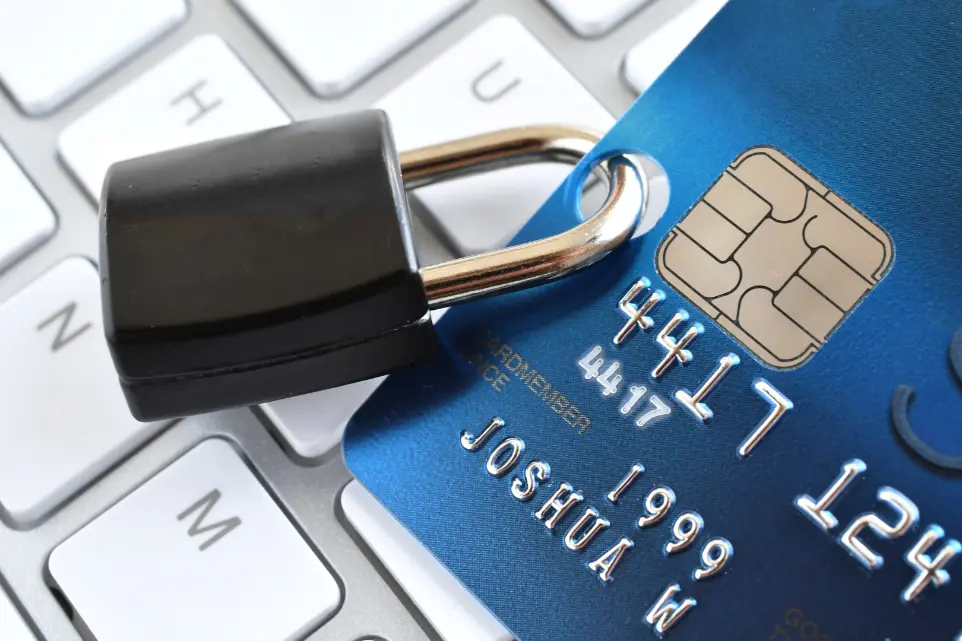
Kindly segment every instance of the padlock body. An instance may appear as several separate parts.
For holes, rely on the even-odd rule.
[[[407,206],[389,123],[381,111],[369,111],[295,124],[160,153],[115,164],[106,177],[101,199],[101,277],[106,337],[131,410],[141,421],[179,416],[268,401],[369,378],[432,356],[434,333],[412,243]]]

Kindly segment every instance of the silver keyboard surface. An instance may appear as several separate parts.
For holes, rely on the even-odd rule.
[[[99,301],[97,201],[105,170],[115,160],[213,138],[371,106],[387,111],[401,150],[510,126],[556,121],[607,130],[726,0],[11,0],[0,0],[0,485],[0,641],[471,641],[510,641],[514,638],[352,478],[343,463],[339,442],[346,421],[381,381],[375,380],[263,405],[164,423],[137,424],[126,410],[103,338]],[[415,234],[421,263],[428,264],[505,245],[567,173],[564,166],[530,166],[432,186],[415,193]]]

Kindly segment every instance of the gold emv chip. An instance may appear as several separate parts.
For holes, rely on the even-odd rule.
[[[791,368],[805,363],[884,276],[893,258],[893,245],[886,232],[777,149],[757,146],[740,155],[666,236],[658,249],[656,261],[660,276],[764,362],[776,368]]]

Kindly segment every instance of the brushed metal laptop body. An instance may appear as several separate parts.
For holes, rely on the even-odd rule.
[[[18,641],[110,641],[142,624],[139,640],[161,638],[168,624],[181,640],[221,639],[453,640],[451,617],[459,621],[458,639],[511,638],[424,553],[358,486],[352,487],[339,450],[342,426],[378,381],[247,410],[236,410],[164,424],[137,425],[126,415],[104,350],[96,290],[97,200],[104,170],[118,158],[300,119],[376,105],[389,113],[402,149],[503,127],[559,121],[606,130],[725,0],[612,0],[590,4],[572,0],[459,0],[320,2],[305,0],[141,0],[134,4],[99,0],[0,0],[0,388],[0,639]],[[416,235],[423,265],[504,245],[566,174],[566,167],[535,167],[433,187],[418,193]],[[445,592],[459,604],[454,614],[432,610],[432,590]],[[104,570],[128,552],[130,582]],[[257,624],[238,633],[230,626],[254,611]],[[280,594],[279,606],[257,610]]]

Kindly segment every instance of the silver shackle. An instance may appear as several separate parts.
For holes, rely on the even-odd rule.
[[[623,155],[602,160],[597,167],[607,180],[610,192],[597,214],[560,234],[519,245],[420,268],[430,308],[436,309],[490,295],[529,287],[564,276],[595,263],[630,238],[647,205],[649,181],[637,156]],[[450,179],[512,166],[542,162],[561,162],[577,164],[602,138],[598,133],[585,128],[557,125],[544,125],[507,129],[404,152],[399,157],[405,188],[411,189]]]

